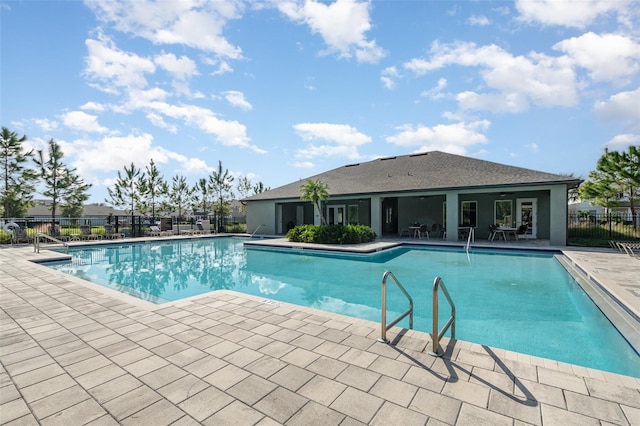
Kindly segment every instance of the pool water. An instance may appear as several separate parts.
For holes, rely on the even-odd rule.
[[[117,245],[71,249],[72,261],[51,263],[47,266],[155,303],[163,303],[222,289],[226,289],[379,322],[381,317],[381,279],[385,270],[391,270],[413,298],[415,304],[414,329],[431,333],[432,284],[436,275],[442,278],[456,306],[456,338],[467,341],[631,376],[640,377],[640,357],[567,273],[552,253],[476,250],[469,253],[453,248],[401,247],[370,255],[342,254],[313,251],[244,248],[242,238],[214,238]],[[388,322],[407,309],[407,301],[393,285],[388,283]],[[444,324],[450,313],[446,300],[441,295],[439,324]],[[408,318],[397,325],[408,327]]]

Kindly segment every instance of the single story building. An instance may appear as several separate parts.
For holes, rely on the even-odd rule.
[[[577,186],[583,181],[574,177],[537,171],[436,151],[377,159],[372,161],[348,165],[307,178],[314,181],[318,180],[328,185],[329,198],[323,202],[324,214],[330,224],[361,224],[370,226],[378,236],[399,236],[406,229],[416,224],[426,225],[432,235],[451,241],[458,241],[460,228],[474,227],[476,238],[487,238],[490,232],[489,225],[498,225],[507,228],[521,228],[520,238],[548,239],[551,245],[564,246],[567,242],[567,221],[568,189]],[[284,234],[295,225],[321,223],[320,213],[311,202],[300,200],[300,188],[307,182],[303,179],[244,199],[247,207],[247,232],[259,234]]]

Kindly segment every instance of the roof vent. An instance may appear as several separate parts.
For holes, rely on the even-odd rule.
[[[398,158],[394,156],[394,157],[381,158],[380,161],[383,161],[390,160]]]
[[[359,164],[361,163],[356,163],[354,164],[347,165],[344,167],[353,167],[361,165]]]
[[[428,152],[423,153],[411,154],[410,157],[415,157],[424,156],[428,155]]]

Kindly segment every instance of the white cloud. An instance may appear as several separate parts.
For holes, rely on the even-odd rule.
[[[177,162],[180,170],[191,173],[209,173],[212,169],[203,160],[196,158],[190,158],[183,155],[153,144],[153,135],[145,133],[138,135],[131,134],[124,136],[108,136],[99,140],[85,139],[76,140],[71,143],[64,144],[63,149],[65,154],[76,159],[72,164],[77,170],[80,176],[89,181],[94,179],[101,172],[115,172],[128,165],[133,161],[136,166],[143,169],[152,158],[156,164],[167,164],[171,161]]]
[[[90,111],[101,112],[105,112],[106,108],[103,104],[91,101],[90,101],[80,106],[80,109]]]
[[[365,35],[371,28],[369,9],[371,5],[367,2],[361,2],[354,0],[338,0],[333,3],[329,4],[313,0],[307,0],[303,2],[295,1],[277,2],[280,11],[295,22],[307,24],[310,28],[313,34],[320,34],[327,46],[327,50],[320,53],[327,54],[337,53],[340,58],[350,58],[355,56],[358,62],[377,63],[385,54],[384,50],[377,46],[375,40],[367,40]]]
[[[251,110],[252,106],[245,98],[243,93],[239,91],[227,91],[223,93],[226,99],[232,106],[240,108],[244,110]]]
[[[311,168],[315,167],[315,164],[309,161],[298,161],[293,163],[294,167],[299,168]]]
[[[605,144],[605,146],[612,150],[621,151],[632,145],[640,145],[640,133],[638,134],[623,134],[617,135]]]
[[[152,148],[153,138],[150,134],[141,134],[143,135],[108,136],[99,140],[87,139],[78,139],[64,147],[64,153],[77,159],[72,164],[86,180],[95,177],[97,172],[102,171],[110,172],[120,170],[126,165],[130,164],[133,158],[134,163],[139,163],[138,167],[148,163],[152,157],[158,163],[166,163],[166,155],[158,155],[157,148]]]
[[[212,72],[209,74],[213,76],[220,75],[234,71],[231,65],[226,61],[220,61],[212,60],[207,58],[203,61],[209,65],[215,66],[217,68]]]
[[[401,77],[396,67],[395,66],[391,66],[382,70],[380,79],[384,86],[388,89],[393,89],[396,85],[396,80]]]
[[[414,127],[413,125],[406,125],[398,127],[399,133],[393,136],[387,137],[386,141],[402,147],[417,147],[416,152],[424,152],[436,150],[462,155],[466,155],[469,148],[474,145],[487,143],[487,139],[484,133],[490,128],[490,122],[486,120],[481,120],[467,123],[462,122],[446,125],[441,124],[431,127],[420,125]]]
[[[148,84],[144,74],[155,73],[155,64],[149,59],[141,57],[134,53],[125,52],[117,48],[111,39],[100,35],[98,40],[89,39],[85,41],[88,51],[88,55],[85,59],[86,66],[84,72],[88,79],[95,82],[93,86],[107,93],[117,93],[119,88],[143,88]]]
[[[501,93],[481,94],[468,91],[459,93],[456,97],[458,101],[460,108],[464,110],[486,110],[496,112],[502,112],[519,113],[528,109],[529,104],[525,95],[521,93]]]
[[[154,126],[165,129],[171,133],[174,134],[178,133],[177,132],[177,128],[175,125],[171,125],[165,122],[163,118],[163,117],[158,114],[154,113],[148,113],[146,116],[147,118]]]
[[[241,49],[229,43],[223,35],[224,27],[229,20],[240,18],[244,3],[232,0],[218,0],[210,2],[200,1],[159,1],[143,0],[101,1],[94,0],[85,2],[95,13],[99,21],[112,25],[117,30],[147,39],[156,44],[179,44],[202,50],[233,59],[238,59],[242,57]]]
[[[195,75],[198,75],[198,71],[195,62],[186,56],[178,58],[172,53],[163,53],[154,57],[155,64],[164,69],[176,78],[180,80],[185,80]]]
[[[486,26],[490,24],[490,21],[486,16],[482,15],[473,15],[467,19],[467,21],[470,25],[475,26]]]
[[[618,13],[625,16],[627,6],[633,0],[617,0],[613,1],[591,0],[516,0],[515,5],[520,15],[518,19],[531,23],[539,23],[543,25],[557,25],[570,27],[583,28],[592,23],[601,15],[612,13]]]
[[[328,144],[320,145],[311,145],[296,152],[296,157],[308,159],[325,156],[337,156],[352,159],[359,159],[358,146],[371,142],[371,137],[367,136],[351,126],[342,124],[318,123],[301,123],[294,126],[295,131],[304,141],[311,142],[318,140],[329,142]]]
[[[497,106],[500,111],[517,111],[522,111],[528,107],[529,102],[543,106],[567,106],[576,105],[577,95],[575,84],[575,74],[570,65],[570,60],[565,57],[556,58],[533,52],[525,56],[514,56],[495,45],[477,46],[473,43],[465,43],[441,44],[435,41],[430,48],[430,59],[415,58],[402,65],[417,75],[421,75],[452,65],[456,65],[481,68],[480,74],[487,88],[496,90],[498,93],[481,94],[470,92],[463,92],[458,96],[462,108],[466,107],[483,110],[494,110]],[[497,105],[501,100],[505,101],[503,105]]]
[[[37,118],[32,121],[44,131],[47,132],[58,129],[59,126],[57,121],[44,118],[45,119],[37,119]]]
[[[102,126],[98,123],[97,116],[88,114],[82,111],[72,111],[64,113],[60,116],[63,123],[66,127],[76,130],[88,132],[103,133],[107,132],[107,128]]]
[[[135,109],[143,110],[174,119],[183,121],[189,125],[194,125],[204,132],[214,135],[219,142],[227,146],[234,146],[250,149],[257,153],[265,153],[266,151],[254,145],[250,144],[250,139],[246,134],[246,127],[242,124],[236,121],[228,121],[218,118],[215,113],[208,109],[193,105],[173,105],[165,102],[157,101],[148,102],[140,101],[134,105]]]
[[[554,49],[566,53],[571,60],[573,64],[588,70],[590,78],[596,81],[616,81],[636,76],[640,69],[640,44],[628,37],[615,34],[605,34],[599,35],[592,32],[588,32],[579,37],[575,37],[561,41],[553,46]]]
[[[534,143],[530,143],[532,144],[525,144],[524,147],[530,150],[535,153],[539,151],[539,147],[538,144]]]
[[[447,80],[444,78],[440,78],[438,81],[436,86],[428,90],[424,91],[419,95],[422,97],[427,97],[433,99],[439,99],[445,96],[442,92],[447,86]]]
[[[640,132],[640,87],[633,91],[627,91],[618,93],[614,95],[610,96],[608,100],[597,102],[594,106],[594,113],[601,119],[610,122],[623,122],[627,128],[635,132]]]

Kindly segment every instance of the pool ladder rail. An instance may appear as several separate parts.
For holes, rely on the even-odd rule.
[[[61,244],[65,247],[69,248],[69,245],[65,242],[56,238],[43,233],[38,233],[35,235],[34,242],[34,252],[39,253],[40,251],[40,243],[41,239],[45,239]]]
[[[381,336],[377,341],[389,344],[386,334],[389,329],[409,315],[409,329],[413,329],[413,318],[414,304],[413,299],[391,271],[385,271],[382,278],[382,295],[381,318]],[[432,294],[433,301],[432,318],[432,348],[428,353],[433,356],[442,356],[439,343],[441,339],[449,328],[451,328],[451,338],[455,339],[455,317],[456,313],[455,306],[443,281],[439,276],[434,279]],[[388,324],[386,322],[386,308],[387,280],[390,277],[409,302],[409,308]],[[451,308],[451,315],[441,330],[439,330],[438,309],[439,289],[441,289],[447,300]]]

